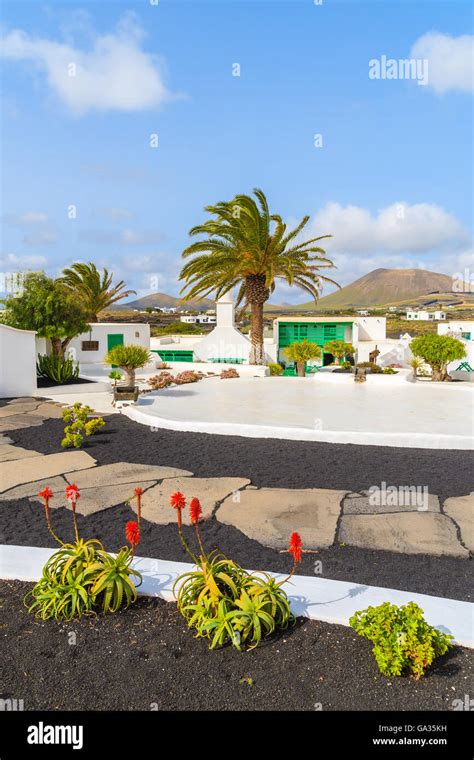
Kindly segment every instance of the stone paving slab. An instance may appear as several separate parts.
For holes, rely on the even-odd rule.
[[[64,493],[67,484],[64,478],[60,475],[49,478],[42,479],[17,486],[0,494],[0,501],[15,500],[28,497],[37,496],[40,491],[48,487],[55,493]],[[50,505],[51,507],[60,506],[59,501],[55,498]],[[38,499],[42,504],[42,500]]]
[[[29,482],[41,480],[67,472],[91,468],[95,464],[95,460],[85,452],[81,451],[64,452],[28,458],[15,461],[0,462],[0,493],[19,485]]]
[[[161,466],[154,466],[121,462],[96,467],[78,472],[65,473],[66,480],[73,482],[80,488],[87,488],[132,483],[136,485],[144,485],[148,481],[156,481],[169,478],[192,476],[192,472],[173,467]]]
[[[42,416],[46,418],[61,418],[62,411],[66,407],[62,406],[58,406],[57,404],[53,403],[42,402],[36,409],[31,409],[27,414],[31,416]]]
[[[462,543],[471,551],[474,552],[474,491],[468,495],[460,497],[453,497],[449,498],[445,501],[443,506],[444,512],[456,522],[460,529]]]
[[[0,446],[0,462],[29,458],[37,456],[44,456],[41,452],[34,451],[17,446],[9,444],[4,445]]]
[[[425,511],[440,513],[440,505],[438,496],[433,494],[427,494],[425,498],[423,493],[416,494],[404,493],[399,491],[397,497],[397,504],[383,504],[384,498],[379,499],[380,505],[366,490],[360,494],[355,493],[349,494],[343,501],[343,514],[378,514]],[[390,502],[390,495],[386,500]]]
[[[216,505],[227,497],[250,483],[249,479],[232,477],[214,478],[188,478],[180,477],[168,479],[150,489],[144,494],[142,502],[143,506],[142,514],[145,519],[158,524],[167,524],[176,522],[176,512],[170,505],[170,497],[173,492],[180,491],[185,495],[188,504],[194,496],[200,500],[204,519],[210,517]],[[188,509],[183,512],[183,523],[189,524]]]
[[[281,549],[287,547],[290,535],[295,531],[299,532],[304,546],[310,549],[327,547],[333,544],[341,508],[341,500],[346,492],[327,489],[304,489],[300,490],[264,488],[256,490],[245,490],[240,493],[240,504],[228,497],[216,512],[216,519],[227,525],[232,525],[249,537],[267,546]]]
[[[77,512],[86,516],[123,503],[131,500],[131,506],[136,510],[136,500],[133,499],[134,493],[134,488],[139,485],[143,485],[143,481],[134,481],[136,482],[85,488],[81,489],[80,493],[80,497],[77,502]],[[65,507],[70,508],[70,503],[66,500],[65,493],[65,489],[66,485],[63,480],[62,486],[58,488],[51,502],[51,507],[58,508]],[[33,494],[30,501],[34,502],[41,501],[37,494]],[[152,486],[156,484],[156,481],[150,481],[146,486]]]
[[[3,433],[14,430],[34,426],[42,425],[45,418],[43,417],[24,414],[14,415],[0,419],[0,433]]]
[[[427,512],[374,515],[342,515],[338,536],[339,542],[363,548],[382,550],[411,554],[420,554],[445,555],[461,557],[470,556],[467,551],[458,540],[456,528],[452,521],[445,515]]]
[[[35,411],[38,407],[44,405],[38,401],[25,401],[25,402],[14,404],[7,404],[6,406],[0,407],[0,419],[8,418],[9,417]]]

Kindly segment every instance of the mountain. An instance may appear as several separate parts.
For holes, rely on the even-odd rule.
[[[292,310],[304,311],[339,310],[346,308],[375,307],[407,301],[415,298],[433,293],[449,293],[453,291],[453,281],[450,276],[421,269],[388,269],[380,268],[374,270],[341,289],[321,298],[317,304],[311,301],[292,307]]]
[[[161,308],[168,307],[185,308],[191,310],[205,311],[214,307],[214,302],[206,298],[200,299],[193,299],[184,303],[180,298],[161,293],[154,293],[135,300],[115,305],[113,310],[127,310],[134,309],[143,310],[149,307],[157,307]]]

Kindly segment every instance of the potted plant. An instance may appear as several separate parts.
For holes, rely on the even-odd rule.
[[[125,378],[124,386],[114,386],[114,400],[130,400],[137,401],[139,390],[135,382],[135,371],[145,366],[151,359],[150,351],[142,346],[136,345],[116,345],[106,355],[104,363],[117,366],[124,372]]]

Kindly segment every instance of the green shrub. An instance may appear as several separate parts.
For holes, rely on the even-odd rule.
[[[119,371],[115,369],[112,369],[108,375],[108,378],[114,381],[114,386],[116,386],[117,382],[118,381],[122,380],[123,377],[120,371]]]
[[[108,554],[100,541],[93,539],[85,541],[78,536],[76,517],[76,504],[81,495],[75,485],[66,487],[66,499],[71,502],[75,535],[75,543],[64,543],[57,537],[52,528],[49,503],[53,496],[52,490],[46,488],[39,494],[44,502],[46,519],[50,533],[60,545],[60,549],[50,557],[43,568],[41,578],[26,596],[24,602],[30,613],[44,620],[52,618],[70,620],[92,612],[100,606],[104,612],[115,612],[122,608],[127,607],[136,600],[137,592],[132,579],[133,575],[141,581],[141,574],[130,567],[140,535],[140,498],[143,491],[137,488],[135,492],[138,499],[138,523],[132,522],[127,523],[126,535],[132,547],[123,546],[115,557]]]
[[[280,363],[272,362],[268,364],[269,371],[271,376],[277,376],[282,375],[284,370]]]
[[[316,344],[305,339],[305,340],[294,342],[285,348],[284,351],[285,355],[292,361],[296,363],[298,376],[305,376],[306,372],[306,362],[311,360],[320,358],[322,354],[322,348]]]
[[[349,370],[352,368],[351,362],[347,361],[343,361],[340,366],[344,369]]]
[[[79,448],[83,445],[84,438],[93,435],[105,425],[105,421],[101,417],[87,418],[95,412],[90,406],[83,406],[81,403],[77,402],[62,411],[62,419],[67,423],[64,429],[64,437],[61,442],[61,446],[65,448]]]
[[[115,345],[105,356],[104,360],[105,364],[116,365],[122,369],[125,374],[125,384],[131,387],[135,385],[135,370],[143,367],[152,360],[149,350],[139,345]]]
[[[417,679],[424,675],[425,671],[437,657],[444,654],[451,646],[452,636],[441,632],[426,623],[423,616],[423,611],[415,602],[399,607],[386,602],[376,607],[369,606],[366,610],[357,612],[350,618],[349,623],[358,634],[370,640],[374,645],[373,652],[381,673],[387,676],[400,676],[408,670]]]
[[[375,374],[379,374],[383,372],[383,368],[374,362],[366,361],[364,362],[359,362],[356,366],[360,368],[364,368]]]
[[[289,551],[293,556],[293,566],[289,577],[279,582],[267,573],[252,574],[236,563],[215,551],[208,554],[204,550],[198,526],[201,515],[200,503],[196,498],[192,499],[189,510],[191,522],[195,529],[199,552],[198,557],[190,549],[184,537],[181,522],[181,512],[187,504],[183,494],[176,492],[171,497],[171,504],[178,512],[178,529],[181,543],[190,556],[196,568],[180,576],[176,581],[173,589],[177,600],[178,608],[190,627],[195,629],[197,637],[204,637],[210,640],[210,649],[230,643],[240,651],[244,644],[253,649],[260,644],[263,637],[271,635],[275,630],[287,628],[295,619],[291,612],[288,596],[281,586],[293,575],[296,565],[301,559],[301,539],[297,533],[291,535]]]
[[[398,374],[397,372],[394,368],[390,367],[384,367],[383,370],[383,374],[392,375]]]
[[[64,358],[58,355],[53,354],[51,355],[38,355],[36,369],[38,377],[45,377],[56,383],[61,384],[69,383],[78,379],[79,375],[79,363],[70,358]]]
[[[432,381],[445,381],[450,379],[447,370],[449,363],[456,360],[466,357],[466,350],[464,344],[459,340],[447,335],[430,334],[430,335],[419,336],[411,341],[410,348],[414,356],[422,358],[431,368],[432,372]]]

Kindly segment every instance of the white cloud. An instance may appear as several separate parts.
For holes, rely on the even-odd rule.
[[[46,213],[33,211],[29,211],[21,214],[10,214],[5,217],[5,221],[11,226],[20,227],[38,225],[44,224],[48,222],[48,216]]]
[[[90,50],[80,49],[75,45],[32,36],[19,29],[11,30],[2,38],[2,56],[15,61],[28,60],[33,61],[41,71],[45,72],[48,85],[54,93],[73,114],[81,115],[94,110],[103,111],[114,110],[130,112],[159,106],[172,97],[164,83],[161,63],[157,56],[140,49],[143,33],[132,14],[126,14],[113,32],[106,34],[96,34]]]
[[[362,207],[350,205],[344,207],[334,202],[329,202],[314,215],[304,233],[305,238],[315,235],[332,234],[333,238],[320,243],[329,253],[375,253],[396,254],[404,252],[419,253],[465,247],[469,242],[469,234],[460,221],[442,208],[433,204],[423,203],[410,205],[405,202],[395,203],[382,209],[374,216],[369,210]]]
[[[0,269],[4,271],[14,271],[26,269],[31,270],[41,269],[47,265],[47,258],[40,255],[18,255],[10,253],[0,257]]]
[[[456,37],[437,32],[428,32],[416,40],[412,47],[410,54],[411,58],[428,60],[428,86],[432,87],[436,92],[442,94],[451,90],[470,92],[474,91],[474,35],[464,35]]]

